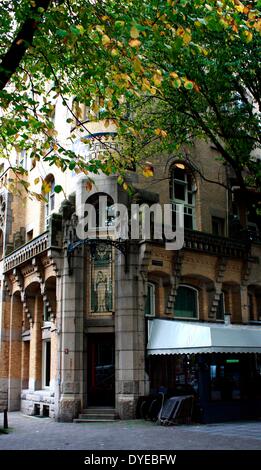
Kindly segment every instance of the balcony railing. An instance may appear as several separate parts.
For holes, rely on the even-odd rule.
[[[207,253],[215,255],[220,255],[229,257],[240,258],[247,256],[248,250],[249,245],[247,241],[241,241],[229,238],[214,235],[203,232],[196,231],[190,230],[185,230],[185,235],[184,248],[188,249]]]
[[[24,263],[38,255],[46,251],[47,249],[52,248],[59,249],[61,246],[54,246],[49,232],[44,232],[44,233],[35,238],[34,239],[18,248],[9,255],[4,258],[3,263],[3,271],[4,273]]]

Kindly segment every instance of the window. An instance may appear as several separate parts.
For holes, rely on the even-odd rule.
[[[174,311],[175,317],[184,318],[198,318],[198,292],[195,288],[188,286],[180,285],[178,290],[174,307]]]
[[[28,242],[32,240],[33,238],[33,229],[31,230],[29,230],[26,235],[26,241]]]
[[[188,229],[195,229],[195,187],[192,174],[185,169],[181,168],[183,164],[178,167],[176,163],[171,175],[171,179],[170,196],[173,208],[174,224],[175,226],[176,214],[176,204],[184,204],[184,227]]]
[[[49,387],[50,386],[51,366],[51,344],[50,340],[48,340],[43,342],[43,388]]]
[[[50,322],[51,320],[51,315],[49,310],[48,309],[48,304],[47,306],[46,302],[44,302],[44,310],[43,312],[44,322]]]
[[[96,221],[95,219],[96,227],[88,227],[91,228],[104,228],[113,226],[115,217],[114,211],[113,200],[110,196],[105,193],[96,193],[88,198],[86,203],[91,205],[95,208]],[[103,207],[104,200],[106,205],[107,206]],[[106,198],[105,200],[102,198]],[[85,215],[87,216],[87,212]]]
[[[225,234],[225,220],[222,218],[216,217],[212,217],[212,233],[215,235],[220,236],[224,236]]]
[[[51,174],[45,178],[45,180],[48,184],[50,188],[50,190],[47,194],[46,196],[47,198],[47,202],[45,208],[45,213],[46,227],[48,230],[49,222],[49,218],[55,207],[55,191],[54,193],[55,181],[54,176]]]
[[[155,316],[155,286],[153,283],[149,282],[148,281],[147,290],[147,294],[145,306],[145,315],[151,316]]]
[[[3,255],[4,244],[3,233],[3,232],[0,228],[0,259],[2,259]]]
[[[224,313],[225,309],[224,304],[224,294],[225,293],[221,292],[218,305],[217,308],[216,315],[216,319],[219,320],[223,320],[224,318]]]

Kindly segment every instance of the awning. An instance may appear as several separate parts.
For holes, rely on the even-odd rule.
[[[244,325],[228,325],[212,323],[189,322],[181,321],[158,319],[149,320],[149,339],[147,349],[148,355],[181,354],[214,353],[261,353],[261,327]]]

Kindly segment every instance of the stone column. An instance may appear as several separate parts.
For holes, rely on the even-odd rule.
[[[127,274],[125,271],[125,263],[124,256],[120,253],[116,253],[115,273],[116,295],[115,325],[116,356],[115,361],[116,383],[116,408],[121,419],[127,419],[134,418],[137,398],[145,393],[145,334],[144,301],[142,279],[139,272],[139,249],[138,244],[132,244],[130,248],[129,261],[129,268]]]
[[[6,289],[2,286],[0,293],[0,410],[7,408],[8,402],[8,377],[9,363],[8,359],[9,353],[10,326],[11,299]]]
[[[22,322],[23,308],[21,300],[19,294],[13,294],[11,300],[10,323],[10,332],[9,355],[9,366],[8,389],[8,407],[9,411],[14,411],[20,409],[21,381],[21,356],[22,346],[21,342]]]
[[[33,391],[42,389],[42,333],[41,326],[42,328],[43,308],[43,301],[42,297],[39,293],[35,298],[34,306],[34,310],[33,321],[31,325],[30,355],[29,374],[29,389]]]
[[[57,287],[60,291],[58,294],[57,313],[59,320],[58,333],[59,331],[59,346],[58,344],[60,367],[60,388],[59,393],[60,397],[58,413],[58,419],[62,421],[70,421],[77,416],[83,405],[83,380],[85,380],[83,373],[83,303],[85,283],[84,258],[84,248],[80,246],[74,253],[72,257],[72,272],[69,276],[68,262],[66,256],[64,259],[64,267],[60,281]]]

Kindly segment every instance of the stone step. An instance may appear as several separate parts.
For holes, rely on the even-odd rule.
[[[88,413],[95,414],[115,414],[115,409],[111,407],[90,407],[86,409],[81,410],[83,414],[90,414]]]
[[[116,418],[114,413],[109,414],[93,413],[84,414],[86,413],[82,414],[79,414],[79,419],[94,419],[92,420],[100,419],[104,419],[115,420]]]
[[[89,418],[85,419],[78,418],[73,420],[74,423],[105,423],[110,422],[108,423],[116,422],[116,420],[114,419],[106,419],[99,418],[93,419]]]
[[[76,421],[74,422],[112,422],[118,419],[118,415],[113,407],[90,407],[81,411],[83,412],[81,413],[80,413]]]

